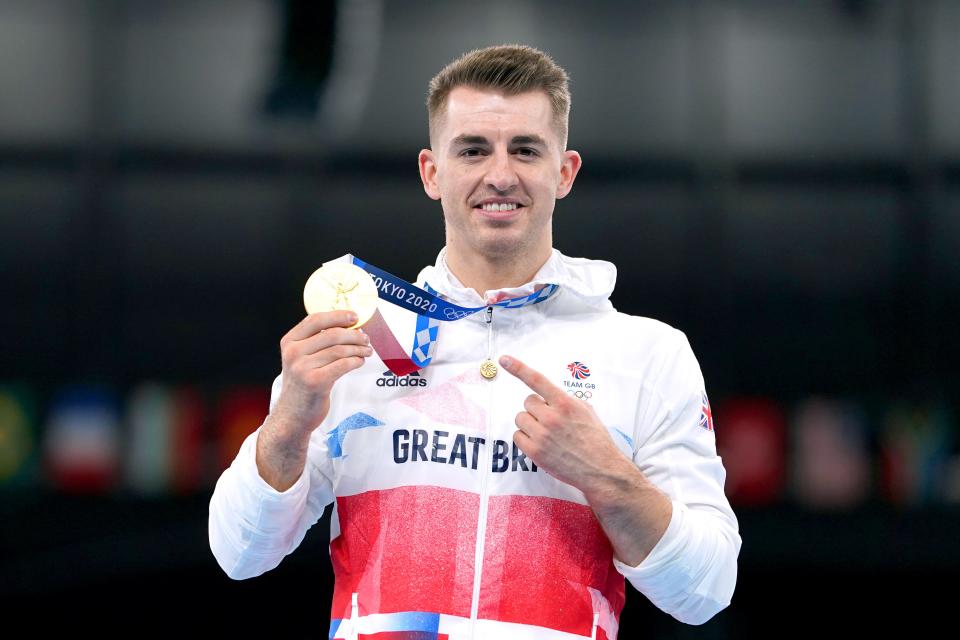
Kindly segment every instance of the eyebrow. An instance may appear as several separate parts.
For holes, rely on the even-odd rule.
[[[523,135],[519,136],[516,136],[511,139],[511,144],[516,145],[516,144],[539,145],[544,147],[548,146],[547,142],[541,137],[537,135]]]
[[[483,136],[477,135],[462,134],[451,140],[451,146],[470,145],[489,145],[489,141]],[[520,135],[513,137],[510,141],[511,145],[525,144],[530,145],[539,145],[544,147],[548,147],[547,143],[541,136],[535,135]]]
[[[485,145],[489,144],[487,140],[484,136],[462,134],[451,140],[451,146],[470,145],[478,144],[481,145]]]

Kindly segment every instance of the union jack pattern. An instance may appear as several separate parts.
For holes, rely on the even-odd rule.
[[[570,371],[573,378],[581,380],[590,376],[590,372],[589,368],[586,364],[576,361],[575,361],[567,365],[568,370]]]
[[[711,407],[706,393],[702,391],[702,401],[701,414],[699,422],[699,426],[709,431],[714,431],[714,425]]]

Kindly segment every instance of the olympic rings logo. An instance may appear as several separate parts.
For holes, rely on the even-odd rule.
[[[448,307],[444,309],[444,314],[448,320],[459,320],[471,314],[473,312],[459,310]]]
[[[592,392],[588,391],[583,391],[579,390],[573,391],[574,390],[569,390],[566,392],[572,395],[579,399],[588,400],[592,398]]]

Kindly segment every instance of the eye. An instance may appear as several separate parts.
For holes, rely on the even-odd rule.
[[[528,157],[534,157],[539,155],[535,149],[527,147],[522,147],[517,149],[516,153],[521,156]]]
[[[467,148],[458,153],[462,157],[476,157],[481,154],[481,150],[478,148]]]

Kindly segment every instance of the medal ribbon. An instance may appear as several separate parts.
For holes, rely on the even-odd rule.
[[[507,299],[478,307],[465,307],[445,301],[427,283],[423,289],[351,255],[350,261],[371,275],[377,287],[379,298],[417,314],[414,342],[411,354],[407,354],[387,325],[385,320],[378,310],[363,328],[376,352],[395,375],[403,376],[429,365],[436,351],[440,322],[459,320],[490,307],[517,308],[542,302],[552,296],[558,290],[559,285],[549,284],[529,295]]]

